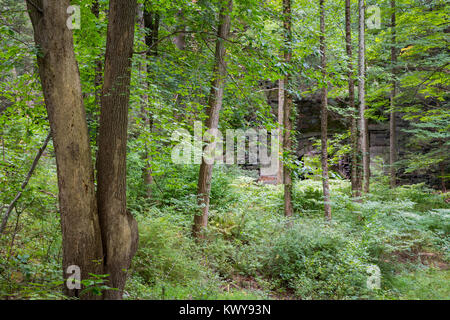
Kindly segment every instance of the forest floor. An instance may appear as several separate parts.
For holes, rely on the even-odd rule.
[[[391,191],[385,182],[374,179],[370,193],[362,204],[351,201],[349,181],[335,179],[331,181],[333,220],[328,224],[323,217],[321,181],[313,179],[297,181],[294,186],[294,216],[289,224],[283,213],[283,191],[281,186],[259,184],[252,172],[216,167],[214,173],[209,224],[204,240],[197,242],[191,237],[191,226],[194,212],[198,211],[195,194],[197,169],[179,167],[156,179],[152,201],[143,200],[138,188],[130,178],[129,207],[139,223],[140,245],[132,264],[125,294],[125,299],[450,299],[450,253],[449,249],[450,213],[449,195],[433,191],[422,185],[403,186]],[[33,201],[13,217],[9,232],[0,238],[0,297],[11,299],[64,299],[61,293],[61,238],[56,199],[48,194],[56,194],[56,187],[45,172],[36,176],[30,188],[47,190],[47,193],[37,193]],[[91,287],[102,287],[103,281],[99,277],[91,283]]]
[[[152,218],[142,217],[141,248],[134,262],[132,280],[129,284],[130,298],[199,299],[450,299],[449,243],[450,219],[450,207],[446,201],[449,196],[429,189],[422,185],[404,186],[392,191],[383,182],[373,182],[371,193],[362,204],[353,202],[350,197],[349,182],[342,180],[332,180],[333,222],[329,225],[323,219],[321,181],[310,179],[295,183],[293,226],[289,228],[283,215],[282,187],[257,183],[254,177],[224,170],[215,172],[215,183],[209,229],[205,241],[198,245],[190,238],[190,208],[194,205],[188,197],[150,209]],[[155,235],[154,228],[161,230],[173,229],[183,244],[176,244],[163,234],[161,243],[150,245],[150,241]],[[380,289],[370,289],[368,270],[374,266],[380,271]],[[161,273],[149,275],[147,257],[161,257],[156,264]],[[187,270],[178,263],[178,258],[189,262]],[[161,190],[162,203],[169,190]],[[146,284],[145,288],[133,284]]]

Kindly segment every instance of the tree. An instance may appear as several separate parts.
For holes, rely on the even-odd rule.
[[[279,79],[278,86],[279,84],[278,93],[278,132],[280,148],[284,147],[283,146],[283,135],[284,109],[284,100],[285,92],[284,79]],[[279,156],[278,158],[278,162],[277,183],[279,184],[283,184],[283,163],[280,158]]]
[[[222,107],[225,83],[227,73],[225,57],[226,55],[225,41],[229,36],[231,24],[231,15],[233,7],[233,0],[221,0],[220,4],[219,23],[216,43],[215,56],[215,61],[211,86],[207,110],[207,117],[205,121],[205,126],[212,135],[218,127],[220,111]],[[201,230],[206,227],[208,222],[210,196],[213,165],[206,162],[203,156],[200,168],[198,183],[198,203],[200,207],[200,214],[194,215],[193,235],[198,238],[202,237]]]
[[[137,246],[137,224],[126,209],[126,152],[129,88],[134,35],[134,20],[136,13],[136,1],[111,0],[110,5],[104,84],[102,91],[98,162],[98,188],[96,197],[94,183],[94,177],[86,118],[81,89],[79,72],[74,54],[72,34],[66,25],[66,11],[70,1],[52,2],[40,1],[27,4],[33,26],[36,45],[41,49],[38,55],[38,65],[57,158],[59,197],[63,235],[63,269],[73,265],[80,267],[82,279],[87,279],[90,274],[101,274],[105,272],[109,274],[109,286],[118,289],[104,292],[104,298],[121,299],[127,271]],[[68,296],[79,296],[79,290],[68,290]],[[82,298],[94,298],[90,293]]]
[[[291,135],[292,127],[291,114],[293,101],[289,86],[290,82],[290,71],[288,71],[283,82],[285,87],[284,91],[283,108],[283,129],[284,129],[282,141],[283,147],[284,160],[286,160],[287,156],[291,156],[292,150],[292,141]],[[290,65],[292,58],[292,23],[291,0],[283,0],[283,18],[284,40],[284,58],[286,65]],[[283,165],[283,172],[284,194],[284,210],[285,216],[289,217],[293,215],[292,196],[292,171],[289,165]]]
[[[328,126],[328,95],[327,64],[325,30],[325,11],[324,0],[319,0],[320,12],[320,44],[321,64],[322,78],[321,109],[321,154],[322,176],[324,199],[324,207],[325,217],[327,220],[331,220],[331,214],[330,193],[329,186],[328,163],[328,141],[327,137],[328,131],[327,124]]]
[[[157,46],[159,30],[160,21],[160,17],[158,12],[152,12],[150,8],[149,1],[146,0],[144,10],[144,27],[146,28],[147,32],[145,39],[145,42],[149,49],[147,52],[147,56],[149,57],[158,55],[158,46]]]
[[[365,93],[365,27],[365,0],[359,0],[358,4],[359,14],[359,24],[358,69],[358,87],[359,109],[360,144],[361,144],[363,175],[363,190],[366,194],[369,192],[370,178],[370,152],[369,148],[368,125],[365,115],[366,108]]]
[[[145,42],[148,48],[147,52],[145,53],[147,60],[158,56],[158,40],[160,17],[158,13],[151,12],[149,6],[149,2],[145,1],[143,16],[144,23],[143,27],[146,29]],[[145,140],[145,145],[143,157],[145,164],[143,171],[143,178],[147,196],[149,199],[151,196],[151,185],[153,184],[153,180],[151,162],[152,160],[149,143]],[[144,107],[143,106],[141,109],[141,115],[148,130],[151,132],[153,127],[153,114]],[[143,99],[146,103],[148,109],[150,105],[150,96],[146,93]],[[146,62],[147,68],[147,78],[150,71],[150,65],[148,61]],[[150,83],[150,79],[147,79],[146,88],[148,89]]]
[[[361,152],[361,147],[358,128],[358,111],[355,104],[355,92],[353,60],[353,55],[351,21],[351,0],[345,0],[345,16],[346,50],[348,62],[348,70],[347,77],[348,75],[349,106],[351,117],[351,180],[352,196],[358,199],[361,195],[362,184],[361,186],[361,168],[360,164]]]
[[[135,20],[137,12],[137,0],[111,0],[109,8],[109,19],[105,60],[104,82],[102,90],[100,123],[98,145],[99,145],[97,178],[98,182],[97,197],[104,252],[104,272],[109,275],[109,286],[119,290],[109,290],[104,293],[106,299],[121,299],[126,279],[126,272],[129,267],[137,247],[137,223],[127,210],[126,187],[126,166],[128,115],[131,71],[131,60],[133,51]]]
[[[66,26],[66,12],[70,0],[52,1],[37,0],[32,2],[27,0],[27,6],[34,31],[34,38],[38,49],[37,62],[56,155],[63,248],[62,247],[64,277],[69,266],[75,265],[79,267],[81,272],[81,279],[88,279],[90,274],[103,274],[102,266],[103,252],[94,181],[94,172],[91,157],[91,151],[84,104],[82,96],[79,72],[74,52],[72,33]],[[67,290],[67,295],[79,298],[80,290]],[[97,298],[89,294],[83,298]]]
[[[396,174],[395,163],[397,159],[397,148],[396,125],[395,98],[397,93],[397,80],[394,78],[396,77],[395,70],[397,62],[396,37],[396,4],[395,0],[391,0],[391,11],[392,9],[391,18],[391,56],[392,88],[390,96],[390,153],[390,185],[393,189],[396,185]]]

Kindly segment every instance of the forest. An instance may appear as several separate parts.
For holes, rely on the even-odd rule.
[[[445,0],[0,0],[0,300],[450,300],[450,90],[450,4]]]

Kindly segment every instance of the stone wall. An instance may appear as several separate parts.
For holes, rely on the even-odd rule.
[[[321,152],[313,147],[313,140],[320,139],[320,107],[321,103],[319,94],[313,94],[301,98],[294,101],[294,107],[296,114],[296,124],[295,122],[297,144],[296,151],[298,159],[302,159],[305,156],[317,154]],[[388,121],[381,123],[369,121],[369,139],[371,159],[371,166],[373,175],[382,174],[386,174],[389,169],[389,125]],[[328,133],[330,138],[337,133],[344,133],[350,129],[350,123],[351,119],[344,114],[340,114],[334,111],[332,107],[340,107],[341,110],[345,110],[346,104],[344,100],[329,99]],[[429,169],[425,169],[422,173],[406,174],[399,172],[399,176],[400,182],[409,183],[415,183],[424,182],[432,186],[440,185],[437,172],[433,172]],[[397,118],[397,129],[399,160],[405,155],[408,135],[402,131],[407,128],[407,122],[402,120],[402,116],[400,113]],[[272,106],[273,112],[276,116],[278,108],[278,96],[277,83],[265,81],[260,84],[266,91],[267,99],[268,103]],[[348,159],[342,159],[337,167],[332,168],[348,178],[349,174],[349,163]]]

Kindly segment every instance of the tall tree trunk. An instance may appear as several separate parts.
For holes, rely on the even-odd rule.
[[[130,93],[131,61],[133,50],[135,17],[137,12],[137,0],[111,0],[109,8],[109,20],[106,49],[104,82],[102,92],[99,138],[98,171],[98,184],[97,197],[104,252],[104,259],[105,273],[109,274],[109,286],[119,290],[109,290],[104,293],[105,299],[121,299],[126,279],[126,272],[137,247],[137,223],[127,210],[126,195],[126,153],[129,97]]]
[[[160,18],[158,13],[149,11],[146,8],[144,11],[144,23],[145,27],[148,31],[145,40],[146,44],[149,48],[148,57],[157,56],[158,54],[158,48],[157,43],[159,34],[159,30]]]
[[[143,19],[144,21],[144,27],[148,33],[145,35],[145,42],[148,48],[146,54],[147,60],[158,55],[158,45],[157,45],[159,30],[159,20],[160,22],[159,14],[150,12],[144,7]],[[148,198],[151,198],[151,186],[154,182],[152,172],[152,168],[151,164],[152,160],[150,145],[146,140],[144,156],[145,165],[143,175],[144,184],[146,187],[146,193]],[[153,115],[147,108],[141,108],[141,114],[147,129],[151,133],[153,129]],[[147,89],[150,85],[150,79],[148,79],[148,75],[150,74],[150,66],[149,61],[147,61]],[[150,98],[147,93],[144,99],[145,100],[148,108],[150,107]]]
[[[33,25],[35,42],[40,51],[37,56],[38,67],[51,128],[56,157],[59,194],[59,205],[61,217],[64,277],[68,276],[66,272],[68,267],[74,265],[79,266],[81,273],[81,280],[88,279],[90,274],[103,274],[102,264],[95,262],[103,259],[102,242],[98,216],[94,182],[94,175],[86,116],[82,95],[79,71],[75,57],[72,33],[66,26],[67,15],[66,10],[70,4],[69,0],[50,1],[34,0],[32,4],[27,1],[27,8]],[[66,289],[67,296],[76,297],[81,293],[76,289],[72,290]],[[97,298],[88,294],[81,298]]]
[[[358,75],[359,79],[358,84],[358,93],[360,106],[359,107],[359,116],[360,136],[363,170],[363,190],[365,193],[369,193],[370,175],[370,155],[368,131],[368,123],[365,117],[366,104],[365,97],[365,0],[359,0],[359,41],[358,64]]]
[[[176,45],[177,49],[182,51],[186,50],[187,44],[186,37],[187,39],[187,28],[185,22],[184,13],[183,9],[180,9],[177,14],[177,24],[175,28],[176,32],[175,36],[173,38],[173,43]],[[176,93],[176,97],[175,102],[176,107],[172,109],[175,120],[181,121],[185,115],[183,112],[186,108],[186,98],[181,94]]]
[[[225,59],[226,51],[224,39],[228,39],[231,26],[231,15],[233,7],[233,0],[220,1],[220,12],[218,32],[215,53],[215,63],[213,73],[213,77],[207,111],[207,117],[205,123],[206,128],[210,130],[218,129],[219,117],[222,105],[227,71]],[[210,196],[212,173],[213,165],[206,163],[202,156],[202,162],[200,168],[198,184],[198,202],[201,208],[201,212],[194,216],[193,235],[198,238],[202,237],[201,230],[207,226],[208,220]]]
[[[392,87],[390,99],[390,162],[390,185],[393,189],[396,185],[396,174],[395,163],[397,159],[397,148],[396,125],[395,98],[397,93],[397,89],[396,72],[395,72],[397,60],[396,39],[396,4],[395,0],[391,0],[391,33],[392,37],[391,58],[392,82]]]
[[[281,151],[283,147],[283,135],[284,109],[284,98],[285,92],[284,79],[280,79],[278,83],[279,83],[278,96],[278,133],[280,149]],[[283,184],[283,164],[282,159],[278,156],[277,158],[278,164],[277,183],[279,184]]]
[[[324,211],[326,220],[331,220],[331,209],[330,196],[329,179],[328,168],[327,135],[328,131],[327,127],[328,115],[328,84],[326,67],[327,68],[325,28],[325,11],[324,0],[319,0],[320,10],[320,48],[321,56],[322,82],[321,111],[321,153],[322,175],[324,202]]]
[[[362,192],[361,169],[361,165],[360,161],[361,157],[361,148],[358,127],[358,111],[355,104],[355,92],[353,60],[353,53],[351,27],[351,0],[346,0],[345,5],[345,12],[346,44],[346,49],[348,60],[348,76],[349,98],[349,107],[351,114],[351,144],[352,148],[351,155],[351,180],[352,196],[357,199],[361,197]]]
[[[283,138],[283,153],[292,156],[292,142],[291,137],[292,125],[291,116],[293,100],[289,90],[290,76],[289,71],[284,80],[285,90],[284,89],[283,119],[283,127],[284,131]],[[283,0],[283,17],[284,39],[284,60],[287,65],[291,64],[292,54],[292,23],[291,0]],[[287,166],[283,166],[284,197],[284,212],[285,216],[289,217],[293,215],[292,196],[292,182],[291,169]]]
[[[442,161],[439,163],[439,167],[441,175],[441,180],[442,192],[445,193],[447,192],[446,182],[448,174],[446,170],[448,170],[446,165],[446,161]],[[444,143],[443,140],[442,143]]]

